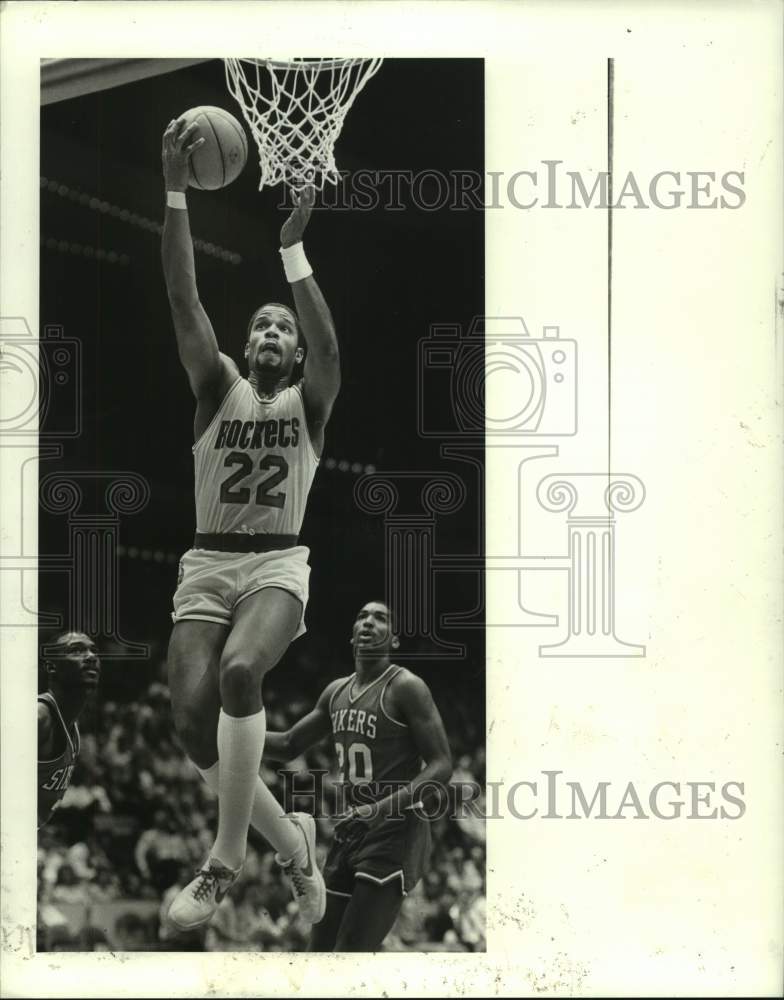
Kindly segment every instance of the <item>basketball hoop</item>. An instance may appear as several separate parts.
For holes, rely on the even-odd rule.
[[[382,59],[353,58],[349,59],[322,58],[281,61],[262,59],[225,59],[227,83],[230,91],[239,104],[258,147],[261,171],[260,189],[283,182],[297,192],[309,183],[320,191],[326,183],[337,184],[339,175],[334,156],[334,146],[341,132],[345,117],[357,95],[382,64]]]

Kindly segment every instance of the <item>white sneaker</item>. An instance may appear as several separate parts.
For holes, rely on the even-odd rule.
[[[168,911],[169,921],[178,929],[184,931],[191,930],[209,921],[240,873],[241,869],[233,870],[228,868],[215,858],[209,858],[204,868],[197,872],[196,878],[189,883],[174,899]]]
[[[316,863],[316,826],[313,817],[304,813],[291,813],[288,818],[301,830],[304,838],[306,851],[304,864],[297,864],[295,857],[284,862],[277,853],[275,859],[283,871],[290,884],[295,901],[299,904],[301,917],[308,923],[315,924],[323,919],[326,908],[326,893],[324,881]]]

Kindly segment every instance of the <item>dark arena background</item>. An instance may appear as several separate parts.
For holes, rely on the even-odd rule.
[[[195,64],[114,85],[103,65],[121,60],[54,60],[42,67],[40,321],[49,378],[40,438],[40,611],[94,636],[104,659],[99,698],[82,715],[83,750],[63,805],[39,835],[39,950],[303,950],[307,937],[266,846],[251,830],[244,876],[205,932],[188,939],[170,937],[159,916],[206,856],[215,826],[215,799],[180,751],[170,717],[165,654],[179,558],[193,539],[192,397],[177,355],[160,262],[164,193],[160,161],[162,131],[172,118],[196,105],[219,105],[241,119],[218,59]],[[450,367],[432,368],[420,347],[436,325],[451,361],[458,338],[484,310],[484,221],[478,198],[460,198],[460,174],[483,177],[484,92],[482,60],[387,60],[355,100],[335,150],[343,184],[320,197],[305,237],[309,259],[333,313],[341,347],[343,380],[300,537],[312,549],[308,629],[264,682],[269,730],[281,729],[308,710],[330,679],[351,672],[350,627],[361,604],[387,596],[397,607],[404,664],[426,679],[444,718],[455,761],[454,782],[484,783],[485,640],[482,579],[483,495],[481,412],[472,431],[456,422]],[[291,301],[278,254],[278,232],[287,212],[281,187],[259,193],[257,149],[252,141],[242,177],[223,191],[188,194],[200,294],[222,347],[241,366],[247,319],[264,300]],[[405,903],[388,949],[484,949],[485,839],[483,822],[466,815],[433,820],[434,852],[428,875]],[[310,768],[333,769],[333,755],[327,743],[293,764],[301,808],[315,809],[306,793]],[[320,819],[322,862],[333,824]],[[372,504],[399,491],[397,507]],[[41,630],[42,643],[57,629],[52,617]],[[283,778],[264,775],[282,796]]]

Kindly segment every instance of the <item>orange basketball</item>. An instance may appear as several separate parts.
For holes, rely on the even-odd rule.
[[[246,163],[248,148],[246,135],[243,128],[234,116],[219,107],[209,106],[200,106],[186,111],[179,118],[187,124],[197,123],[198,128],[191,141],[202,138],[206,141],[193,152],[190,161],[191,173],[189,185],[202,190],[214,190],[227,186],[239,176]]]

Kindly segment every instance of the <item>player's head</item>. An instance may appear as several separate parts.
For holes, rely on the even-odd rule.
[[[100,678],[101,666],[94,642],[84,633],[76,631],[67,631],[58,635],[44,647],[44,663],[48,686],[58,688],[65,692],[80,691],[91,693],[96,689]]]
[[[285,377],[290,380],[294,371],[304,360],[305,344],[296,314],[290,307],[280,303],[270,302],[259,307],[253,314],[249,323],[245,354],[250,372],[263,376]]]
[[[375,658],[386,655],[399,648],[399,640],[395,633],[392,611],[386,602],[374,600],[364,604],[357,614],[353,623],[351,640],[355,657]]]

